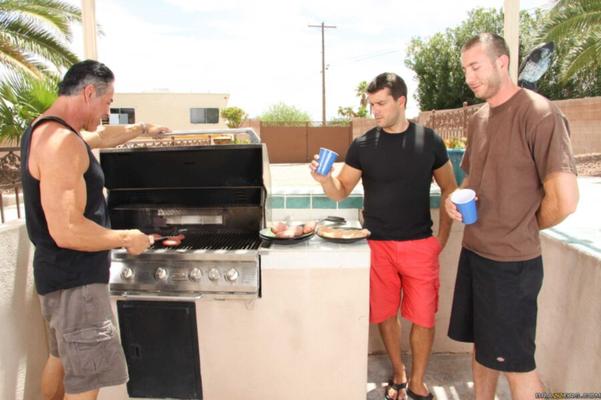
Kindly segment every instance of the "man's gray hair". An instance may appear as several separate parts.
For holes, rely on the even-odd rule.
[[[105,65],[94,60],[85,60],[85,61],[75,64],[68,70],[63,79],[59,84],[59,89],[58,94],[68,96],[77,94],[81,92],[85,86],[92,84],[96,88],[97,96],[103,95],[107,90],[109,86],[114,80],[114,75],[110,69]]]

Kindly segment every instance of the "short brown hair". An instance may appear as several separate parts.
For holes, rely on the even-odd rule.
[[[394,100],[398,100],[402,96],[407,97],[407,87],[403,79],[398,75],[389,71],[384,73],[380,74],[370,82],[366,91],[368,94],[372,94],[387,87],[390,91],[390,93]]]
[[[489,56],[499,57],[505,55],[510,59],[510,54],[508,46],[504,38],[494,33],[485,32],[477,35],[468,40],[462,47],[461,51],[462,53],[469,49],[478,44],[484,45]]]

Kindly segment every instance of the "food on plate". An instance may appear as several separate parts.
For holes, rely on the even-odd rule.
[[[314,231],[316,224],[314,221],[310,221],[310,222],[305,223],[303,227],[303,233],[306,234],[307,234]]]
[[[276,237],[279,238],[293,238],[301,236],[303,233],[303,225],[299,225],[295,226],[289,227],[286,230],[276,233]]]
[[[277,234],[286,230],[287,228],[288,230],[288,225],[282,222],[277,222],[271,229],[272,232],[277,235]]]
[[[292,239],[301,237],[305,237],[309,235],[314,232],[316,225],[315,221],[310,221],[306,223],[298,222],[289,222],[287,223],[280,221],[274,223],[270,230],[276,238],[285,239]]]
[[[323,237],[337,239],[358,239],[367,237],[371,233],[366,229],[357,229],[339,228],[324,226],[319,229],[319,235]]]

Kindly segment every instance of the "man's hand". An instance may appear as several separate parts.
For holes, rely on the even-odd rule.
[[[457,221],[462,222],[463,218],[461,214],[457,209],[456,205],[451,201],[451,196],[448,196],[445,201],[445,209],[450,218]]]
[[[319,161],[319,156],[320,155],[316,154],[314,156],[314,160],[310,163],[309,167],[311,171],[311,175],[313,178],[315,180],[321,184],[323,184],[328,181],[331,177],[332,169],[325,176],[317,173],[316,170],[317,169],[319,164],[318,159]]]
[[[132,255],[139,255],[152,245],[154,241],[152,236],[135,229],[126,231],[125,245],[124,246],[128,253]]]
[[[172,132],[170,131],[172,130],[167,127],[156,124],[150,123],[144,123],[143,126],[144,126],[142,136],[147,136],[151,137],[155,139],[159,139],[163,137],[165,133]]]

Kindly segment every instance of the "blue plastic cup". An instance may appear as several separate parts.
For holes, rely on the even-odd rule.
[[[329,173],[335,160],[337,159],[338,155],[337,153],[331,150],[321,147],[319,154],[318,165],[316,171],[319,174],[325,176]]]
[[[474,190],[468,189],[459,189],[451,194],[451,200],[456,206],[458,210],[462,215],[464,224],[472,224],[476,222],[478,218],[477,214],[476,199],[475,201],[476,194]]]

